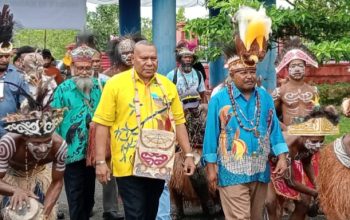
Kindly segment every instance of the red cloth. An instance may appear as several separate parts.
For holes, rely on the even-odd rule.
[[[96,141],[95,143],[96,137],[96,125],[94,122],[90,122],[89,127],[88,141],[88,145],[86,155],[86,165],[89,166],[95,166],[96,162]],[[105,158],[107,161],[110,160],[111,156],[110,141],[110,136],[107,141],[106,148]]]
[[[274,174],[271,174],[271,180],[277,194],[287,198],[290,199],[296,200],[300,200],[300,192],[297,191],[293,189],[288,186],[285,179],[284,178],[276,179]],[[301,161],[297,160],[293,160],[291,166],[292,167],[295,180],[296,181],[305,185],[309,187],[310,188],[314,188],[313,184],[311,182],[304,172],[303,167]],[[318,170],[319,152],[312,157],[312,159],[311,163],[314,169],[315,177],[319,176],[318,175]],[[276,165],[270,161],[271,170],[274,170]]]
[[[57,85],[58,85],[63,82],[63,77],[62,77],[60,72],[55,66],[51,66],[46,68],[45,69],[45,74],[48,76],[54,77],[55,80]]]

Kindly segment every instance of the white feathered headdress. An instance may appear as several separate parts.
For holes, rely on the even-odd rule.
[[[233,18],[234,23],[238,29],[238,34],[234,37],[237,51],[238,55],[242,58],[245,63],[251,65],[255,65],[258,61],[263,59],[265,55],[267,47],[267,43],[271,30],[272,21],[266,14],[265,8],[261,7],[258,11],[250,7],[242,6],[236,13]]]

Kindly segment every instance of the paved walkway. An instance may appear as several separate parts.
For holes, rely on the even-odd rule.
[[[102,215],[103,211],[102,204],[102,187],[100,183],[96,182],[95,200],[94,213],[93,217],[89,219],[94,220],[103,220]],[[208,219],[204,216],[200,214],[201,210],[199,207],[192,207],[188,208],[189,207],[185,208],[185,212],[187,216],[182,220],[202,220],[206,219],[211,220],[224,220],[224,216],[220,216],[213,218]],[[64,212],[65,216],[65,220],[70,220],[68,212],[68,206],[67,202],[66,195],[63,189],[59,199],[59,209]],[[325,220],[327,219],[323,216],[319,216],[315,218],[309,218],[309,220]],[[282,220],[286,220],[289,218],[285,218]]]

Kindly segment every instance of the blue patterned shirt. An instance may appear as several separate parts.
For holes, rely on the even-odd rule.
[[[62,108],[66,107],[68,109],[64,112],[64,116],[63,120],[57,128],[57,133],[67,142],[68,148],[66,162],[67,164],[83,160],[86,156],[86,151],[88,142],[89,126],[100,99],[101,93],[97,80],[93,78],[93,86],[90,92],[90,97],[88,97],[76,87],[76,85],[73,79],[68,79],[59,85],[55,91],[53,100],[51,104],[52,108]]]
[[[0,102],[0,138],[7,133],[4,129],[3,126],[3,122],[1,119],[8,114],[15,113],[20,107],[20,105],[25,98],[24,96],[20,95],[20,93],[19,89],[15,86],[5,83],[4,84],[4,97]],[[26,93],[30,94],[28,86],[24,79],[22,74],[16,70],[15,66],[9,65],[6,72],[5,71],[6,76],[2,78],[0,78],[0,80],[4,80],[4,82],[9,82],[15,84],[19,87],[20,87],[26,91]]]
[[[204,142],[202,160],[203,163],[216,163],[218,166],[218,186],[227,186],[259,181],[265,183],[270,182],[270,169],[268,161],[268,156],[272,150],[271,154],[278,155],[288,152],[288,147],[284,140],[275,111],[273,100],[269,94],[264,90],[260,88],[255,88],[248,101],[243,95],[233,84],[233,97],[236,103],[237,108],[236,112],[241,122],[245,128],[253,128],[256,124],[258,113],[256,106],[257,93],[260,98],[260,121],[256,132],[248,131],[241,128],[237,119],[234,115],[232,105],[227,87],[225,87],[212,97],[209,103]]]

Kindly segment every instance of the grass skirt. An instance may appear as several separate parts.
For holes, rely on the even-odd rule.
[[[46,166],[41,166],[29,172],[29,184],[27,184],[27,180],[26,176],[25,171],[20,171],[10,168],[3,179],[7,184],[24,189],[27,189],[27,187],[39,197],[39,202],[43,203],[45,196],[46,192],[50,185],[52,180],[51,175],[51,170],[49,166],[45,165]],[[51,220],[56,220],[56,204],[52,210],[50,215],[48,219]],[[4,196],[0,195],[0,199],[1,207],[6,207],[7,204],[2,203],[9,198]]]

